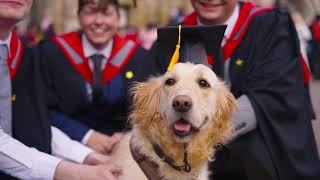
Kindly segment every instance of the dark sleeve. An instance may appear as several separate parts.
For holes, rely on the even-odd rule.
[[[145,49],[139,46],[136,50],[129,63],[127,66],[131,69],[134,69],[135,74],[134,76],[134,80],[132,81],[139,82],[146,80],[149,76],[151,71],[153,71],[149,68],[153,68],[150,65],[150,59],[148,50]]]
[[[70,138],[81,142],[83,138],[90,129],[89,127],[77,120],[69,116],[65,113],[58,112],[57,109],[61,109],[59,105],[59,99],[55,92],[55,88],[53,85],[53,80],[50,75],[50,71],[51,71],[50,67],[51,65],[48,56],[50,56],[50,49],[53,43],[49,42],[43,42],[35,48],[38,51],[40,63],[41,77],[43,82],[45,86],[46,94],[45,92],[46,98],[46,102],[47,108],[51,110],[50,116],[52,121],[52,125],[58,128],[69,136]]]
[[[47,42],[42,42],[37,46],[35,48],[37,51],[39,55],[39,60],[41,77],[46,89],[46,101],[49,108],[58,106],[58,97],[55,95],[54,90],[53,81],[50,77],[50,67],[49,69],[50,64],[48,56],[50,56],[50,53],[46,52],[48,51],[46,50],[50,48],[50,42],[46,41]]]
[[[243,89],[244,94],[248,96],[254,109],[257,119],[259,128],[274,162],[279,173],[280,179],[301,179],[314,176],[316,168],[312,168],[316,165],[317,158],[310,120],[306,118],[306,110],[304,95],[303,74],[300,62],[300,50],[297,35],[292,20],[288,14],[275,11],[263,14],[255,18],[249,28],[251,28],[250,34],[253,45],[251,51],[252,60],[247,71],[248,75],[246,81],[246,85]]]
[[[299,109],[303,107],[300,105],[303,100],[303,74],[300,65],[299,50],[299,46],[295,30],[289,15],[279,13],[275,13],[269,16],[265,15],[252,21],[253,26],[260,23],[262,27],[256,28],[252,31],[249,31],[254,39],[253,46],[250,63],[248,70],[247,82],[244,88],[245,94],[248,94],[250,98],[256,105],[256,112],[264,114],[270,112],[269,116],[270,120],[275,120],[280,119],[279,116],[288,119],[296,119],[297,116],[301,116]]]
[[[160,55],[157,55],[157,42],[155,42],[151,48],[150,50],[145,50],[139,61],[139,65],[140,64],[137,71],[139,72],[139,76],[137,77],[137,81],[139,82],[144,81],[150,77],[152,76],[156,76],[162,74],[166,72],[166,69],[169,63],[170,62],[163,60],[165,59],[158,56]]]
[[[56,111],[52,111],[51,114],[52,119],[53,117],[53,126],[57,127],[59,129],[69,136],[72,139],[81,142],[84,137],[90,129],[90,128],[77,120],[70,117],[62,113]]]

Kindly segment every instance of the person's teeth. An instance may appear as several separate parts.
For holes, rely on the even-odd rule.
[[[94,29],[94,32],[99,33],[103,33],[105,31],[102,29]]]

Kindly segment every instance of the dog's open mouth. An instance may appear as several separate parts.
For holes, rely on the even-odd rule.
[[[184,119],[180,119],[180,120],[176,122],[173,124],[173,128],[174,134],[180,138],[184,138],[184,137],[192,135],[196,132],[199,131],[194,126]]]

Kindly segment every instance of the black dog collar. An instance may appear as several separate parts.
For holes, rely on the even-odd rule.
[[[189,172],[191,171],[191,167],[189,163],[188,162],[187,144],[188,143],[184,143],[184,156],[183,165],[177,165],[173,159],[165,154],[163,150],[161,149],[159,145],[155,144],[153,144],[153,147],[155,152],[160,159],[164,162],[171,166],[172,168],[178,171],[180,171],[182,170],[188,173]]]

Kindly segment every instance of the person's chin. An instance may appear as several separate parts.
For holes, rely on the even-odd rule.
[[[6,8],[1,6],[0,9],[1,14],[8,16],[8,17],[11,16],[11,17],[19,19],[20,18],[24,18],[25,14],[27,13],[25,9],[21,9],[19,8],[15,9],[11,8]]]
[[[218,8],[213,8],[209,9],[205,8],[200,8],[196,11],[204,18],[207,19],[207,18],[211,19],[212,18],[216,18],[220,16],[221,13],[222,15],[223,8],[221,7],[216,7]]]
[[[206,13],[218,12],[222,10],[225,5],[225,3],[212,4],[210,3],[202,3],[200,2],[196,5],[201,12],[208,12]]]
[[[20,14],[15,13],[15,14],[3,12],[0,12],[0,15],[1,19],[6,20],[7,23],[17,23],[17,22],[22,20],[26,17],[24,15],[19,13]]]
[[[209,21],[213,21],[213,22],[218,20],[220,16],[219,15],[218,13],[201,13],[200,16],[203,20]]]

